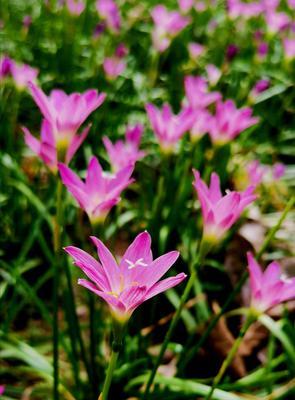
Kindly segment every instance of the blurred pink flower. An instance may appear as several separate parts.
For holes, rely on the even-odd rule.
[[[211,4],[208,4],[206,1],[202,0],[197,0],[196,2],[195,0],[195,5],[194,7],[197,12],[202,12],[206,10],[206,9],[212,5],[213,5],[214,1],[211,2]]]
[[[262,42],[258,44],[257,49],[257,55],[260,59],[264,59],[268,53],[269,49],[269,47],[268,43],[264,42]]]
[[[102,104],[105,98],[105,93],[98,94],[97,90],[90,89],[83,93],[74,93],[67,95],[64,91],[56,89],[51,92],[49,96],[46,96],[44,92],[37,86],[32,83],[30,85],[31,93],[36,103],[44,117],[50,124],[52,128],[55,141],[58,151],[67,149],[73,141],[74,138],[78,130],[90,114]]]
[[[162,108],[162,110],[150,103],[145,106],[147,114],[151,124],[153,130],[157,138],[161,148],[163,152],[168,153],[173,152],[176,148],[176,146],[180,139],[184,134],[186,132],[190,130],[194,121],[194,111],[190,108],[184,108],[178,115],[174,115],[169,104],[165,103]]]
[[[194,2],[194,0],[178,0],[178,4],[180,9],[183,13],[186,13],[190,11],[193,6]]]
[[[206,81],[203,77],[197,76],[187,76],[184,78],[185,94],[188,100],[189,104],[193,109],[204,108],[217,101],[221,99],[221,94],[218,92],[208,92],[208,86]]]
[[[125,252],[119,264],[104,244],[97,238],[93,236],[91,238],[96,247],[100,261],[100,263],[90,255],[77,247],[71,246],[66,247],[65,250],[73,259],[75,264],[81,269],[90,280],[83,279],[79,279],[78,283],[102,298],[107,303],[114,318],[122,323],[127,322],[136,308],[145,301],[181,283],[187,277],[183,272],[175,276],[160,280],[176,261],[179,256],[178,251],[172,251],[161,256],[153,260],[151,249],[151,236],[146,232],[142,232],[135,239]]]
[[[243,131],[248,128],[258,123],[259,119],[255,117],[252,117],[252,109],[248,107],[237,109],[235,103],[231,100],[227,100],[224,102],[217,102],[215,114],[212,119],[209,132],[212,142],[217,145],[222,145],[227,143],[231,141]]]
[[[30,149],[50,168],[53,173],[57,173],[58,161],[59,157],[58,150],[56,143],[56,139],[54,135],[53,128],[47,120],[43,119],[41,127],[41,131],[40,140],[34,137],[26,127],[22,127],[25,137],[25,142]],[[88,134],[90,127],[90,125],[84,129],[80,135],[74,134],[76,135],[72,136],[69,145],[65,150],[65,154],[62,154],[62,156],[65,160],[66,164],[68,164]]]
[[[205,46],[204,46],[200,44],[195,42],[192,42],[188,44],[188,48],[189,54],[191,59],[195,60],[196,59],[203,54],[204,54],[205,50]]]
[[[5,391],[5,386],[4,385],[0,385],[0,395],[2,395]]]
[[[265,17],[268,30],[270,32],[274,34],[286,29],[290,24],[291,23],[291,19],[290,18],[286,13],[282,12],[278,12],[271,10],[267,12]]]
[[[19,64],[12,60],[11,61],[10,71],[16,86],[19,90],[23,90],[27,88],[30,81],[31,82],[36,82],[37,77],[39,72],[38,69],[32,67],[26,64]]]
[[[256,99],[258,95],[265,91],[266,90],[270,87],[270,81],[267,79],[262,79],[258,81],[257,81],[249,94],[250,98]]]
[[[260,164],[258,160],[254,160],[248,164],[247,168],[247,172],[249,184],[256,187],[257,186],[262,183],[264,177],[267,173],[268,171],[268,167],[264,165]]]
[[[295,57],[295,38],[286,38],[284,39],[283,40],[283,47],[286,59],[294,59]]]
[[[32,17],[30,15],[26,15],[23,17],[22,24],[23,22],[23,27],[25,28],[29,28],[30,24],[31,26],[32,21]]]
[[[269,309],[281,303],[295,298],[295,278],[285,278],[281,276],[281,267],[279,263],[275,262],[270,263],[263,273],[261,266],[257,262],[251,252],[247,252],[248,264],[248,269],[250,276],[251,300],[251,306],[256,310],[262,313],[266,312]]]
[[[215,86],[218,82],[222,74],[221,70],[214,65],[212,64],[208,64],[206,67],[206,71],[208,79],[210,86]]]
[[[92,224],[102,223],[105,219],[111,208],[120,201],[120,195],[123,190],[135,180],[130,179],[134,166],[130,165],[117,172],[115,175],[106,174],[102,169],[100,164],[96,157],[92,157],[89,163],[85,183],[69,168],[65,165],[59,162],[59,169],[62,180],[64,184],[79,204],[81,208],[85,210]]]
[[[78,0],[66,0],[67,7],[69,12],[73,15],[79,16],[84,10],[85,9],[85,5],[84,1]]]
[[[288,5],[290,9],[295,9],[295,0],[288,0],[287,3],[288,1]]]
[[[286,168],[284,164],[279,162],[274,164],[272,172],[273,176],[274,179],[277,180],[284,176],[285,172],[286,172]]]
[[[241,17],[248,18],[256,17],[261,14],[264,10],[264,7],[261,1],[256,2],[246,3],[240,0],[228,0],[227,3],[228,4],[228,8],[229,16],[233,18]]]
[[[175,11],[168,11],[165,5],[156,5],[151,12],[152,19],[155,25],[152,33],[152,37],[153,45],[156,50],[160,52],[164,52],[168,48],[170,44],[172,39],[177,36],[178,33],[187,26],[190,21],[189,17],[182,16],[179,12]]]
[[[226,233],[237,220],[245,209],[245,207],[256,199],[256,195],[253,195],[254,187],[250,185],[244,192],[228,191],[223,197],[220,188],[220,180],[218,175],[214,171],[211,175],[211,179],[209,188],[201,179],[199,171],[193,170],[195,180],[193,184],[198,196],[201,206],[203,221],[203,238],[206,242],[213,243],[220,241]]]
[[[131,126],[127,127],[125,135],[126,138],[125,143],[123,140],[119,140],[113,144],[108,137],[103,137],[103,142],[108,154],[111,163],[112,169],[115,172],[131,164],[135,164],[135,162],[141,159],[145,156],[145,152],[139,150],[139,148],[142,132],[143,134],[143,127],[140,123],[132,127]]]
[[[121,26],[121,18],[119,10],[114,0],[97,0],[96,3],[96,8],[100,16],[105,20],[107,25],[110,30],[116,33],[120,32]]]
[[[106,75],[107,79],[112,80],[116,79],[119,76],[123,73],[126,67],[126,62],[120,58],[116,57],[117,56],[113,56],[111,57],[106,57],[103,62],[103,68]]]
[[[197,109],[194,113],[195,117],[195,120],[192,127],[190,131],[190,135],[192,142],[196,142],[197,141],[207,133],[209,132],[211,120],[212,118],[211,114],[206,110],[201,109]]]
[[[8,56],[5,55],[0,57],[0,82],[6,77],[10,74],[11,70],[11,66],[13,62]]]

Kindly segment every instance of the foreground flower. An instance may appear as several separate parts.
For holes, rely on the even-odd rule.
[[[135,164],[135,162],[139,160],[145,156],[144,152],[139,150],[140,141],[143,130],[143,125],[138,124],[133,127],[127,127],[125,135],[126,139],[125,142],[122,140],[118,140],[113,144],[108,137],[103,137],[103,142],[106,149],[112,166],[112,170],[115,172],[131,164]]]
[[[219,177],[214,171],[211,175],[210,187],[209,187],[201,180],[199,171],[193,170],[195,180],[193,184],[197,193],[201,206],[203,221],[203,238],[205,242],[213,244],[221,240],[226,233],[237,220],[245,209],[245,207],[256,199],[256,195],[253,195],[254,187],[250,186],[243,192],[227,191],[226,195],[222,196]]]
[[[26,89],[30,81],[31,82],[36,82],[37,77],[39,72],[38,69],[32,67],[26,64],[19,64],[13,61],[11,62],[10,71],[11,75],[18,90],[22,90]]]
[[[211,123],[209,132],[212,142],[217,145],[223,145],[231,141],[243,131],[259,122],[259,119],[255,117],[252,117],[252,109],[248,107],[237,109],[235,103],[231,100],[227,100],[224,102],[217,102],[216,111]]]
[[[105,93],[98,94],[97,90],[91,89],[83,93],[74,93],[67,95],[63,90],[52,90],[49,96],[46,96],[44,92],[37,86],[31,82],[31,93],[35,101],[44,117],[51,125],[57,149],[62,152],[65,152],[73,141],[78,130],[90,114],[102,104],[105,98]]]
[[[281,303],[295,298],[295,278],[287,279],[281,275],[281,268],[278,262],[274,262],[270,263],[264,272],[263,272],[260,266],[250,252],[247,253],[248,263],[248,269],[250,276],[251,300],[251,306],[256,310],[262,313],[275,306]]]
[[[172,39],[183,29],[187,26],[190,21],[189,17],[182,16],[179,12],[175,11],[168,11],[164,5],[158,5],[153,8],[151,14],[152,18],[155,25],[152,33],[152,37],[153,45],[156,50],[160,52],[164,52],[168,48],[170,44]]]
[[[179,256],[178,251],[172,251],[153,260],[151,249],[151,237],[147,232],[143,232],[136,237],[132,244],[128,247],[119,264],[104,244],[97,237],[91,237],[92,241],[96,245],[100,262],[96,261],[91,255],[76,247],[70,246],[65,248],[65,251],[74,259],[74,263],[85,273],[90,280],[83,279],[79,279],[78,283],[93,292],[107,302],[115,319],[125,323],[130,317],[134,310],[145,301],[175,286],[184,280],[186,276],[184,273],[159,281],[175,262]]]
[[[202,77],[198,76],[194,77],[195,76],[186,76],[184,80],[185,90],[185,94],[191,107],[195,109],[204,108],[217,101],[221,99],[221,94],[218,92],[208,92],[208,86],[206,80]]]
[[[58,164],[58,160],[62,158],[66,164],[69,164],[72,158],[88,134],[90,127],[90,125],[85,128],[80,135],[75,134],[72,138],[64,154],[60,155],[56,143],[56,139],[53,132],[53,128],[48,121],[44,119],[41,125],[41,131],[40,140],[33,136],[30,132],[26,127],[22,127],[25,137],[25,142],[30,149],[46,164],[53,173],[57,173]]]
[[[191,128],[195,118],[193,110],[190,108],[186,108],[181,111],[177,116],[173,114],[169,104],[164,104],[162,110],[158,109],[155,105],[149,103],[145,106],[152,127],[161,147],[162,151],[166,153],[170,153],[174,151],[178,142],[183,135]]]
[[[120,195],[123,190],[134,181],[131,177],[134,167],[133,165],[130,165],[121,170],[115,175],[108,175],[103,171],[99,162],[96,157],[92,157],[89,163],[85,182],[82,181],[72,170],[62,163],[59,164],[59,169],[63,183],[79,204],[81,208],[85,210],[92,224],[99,224],[103,222],[112,207],[120,201]]]
[[[106,23],[108,28],[115,33],[119,32],[121,28],[121,19],[119,10],[114,0],[97,0],[96,4],[96,8],[100,16],[104,19]]]

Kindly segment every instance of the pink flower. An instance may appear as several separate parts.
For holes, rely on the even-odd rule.
[[[174,151],[178,142],[185,132],[189,131],[194,121],[194,111],[190,108],[186,108],[181,111],[177,116],[173,114],[169,104],[164,104],[162,110],[158,109],[155,105],[149,103],[145,107],[152,127],[161,147],[162,151],[166,153],[170,153]]]
[[[43,119],[41,127],[41,135],[40,140],[36,139],[30,132],[26,127],[22,127],[25,137],[25,142],[30,149],[49,167],[53,173],[57,173],[58,161],[59,157],[58,150],[55,137],[53,132],[53,128],[47,120]],[[69,145],[66,149],[65,155],[63,154],[66,164],[70,163],[72,158],[88,134],[90,127],[90,125],[84,129],[80,135],[74,134],[76,135],[72,136]]]
[[[249,183],[253,186],[257,186],[262,183],[263,179],[267,173],[269,168],[264,165],[260,164],[258,160],[253,160],[252,162],[248,164],[247,168],[247,172]]]
[[[247,19],[250,18],[255,17],[262,13],[264,10],[263,4],[259,1],[259,2],[244,3],[243,1],[237,0],[228,0],[228,4],[229,16],[233,18],[241,17],[241,16]]]
[[[151,249],[151,238],[147,231],[139,234],[128,248],[122,258],[119,264],[104,244],[96,237],[91,238],[96,247],[100,261],[100,263],[90,255],[77,247],[70,246],[65,248],[65,251],[73,258],[74,262],[86,275],[91,280],[79,279],[78,283],[94,293],[108,303],[111,312],[114,318],[123,323],[128,321],[135,309],[145,301],[181,283],[187,276],[183,273],[161,280],[162,276],[168,271],[178,258],[179,254],[177,251],[172,251],[161,256],[153,261]]]
[[[116,1],[110,0],[97,0],[96,4],[96,8],[100,16],[105,20],[107,25],[109,29],[115,33],[119,32],[121,28],[121,18],[120,13],[118,7],[115,2]]]
[[[249,97],[250,95],[250,98],[256,99],[258,95],[262,93],[270,87],[270,81],[267,79],[262,79],[258,81],[257,81],[251,91]]]
[[[249,251],[247,254],[248,262],[248,269],[250,276],[251,300],[251,306],[258,311],[264,313],[269,309],[281,303],[295,298],[295,278],[288,279],[281,276],[281,266],[276,262],[270,263],[264,272],[253,256]]]
[[[286,29],[289,25],[291,21],[289,16],[286,13],[282,12],[278,12],[271,10],[270,11],[266,13],[266,20],[268,31],[274,34]]]
[[[194,0],[178,0],[178,4],[180,9],[183,13],[186,13],[190,11],[193,6],[194,2]]]
[[[23,90],[27,88],[29,82],[36,82],[37,76],[39,72],[38,69],[30,67],[29,65],[25,64],[19,64],[13,61],[11,64],[10,71],[13,78],[16,86],[19,90]]]
[[[260,59],[264,59],[266,56],[269,50],[269,46],[268,43],[264,42],[262,42],[258,44],[257,49],[257,55]]]
[[[198,140],[206,134],[209,130],[212,117],[210,113],[207,110],[199,109],[195,111],[195,121],[190,131],[191,140],[194,142],[198,141]]]
[[[205,46],[204,46],[200,44],[195,42],[192,42],[188,44],[188,49],[190,57],[190,58],[194,60],[201,56],[205,51]]]
[[[0,385],[0,395],[2,395],[5,391],[5,386],[4,385]]]
[[[288,0],[288,5],[290,9],[295,9],[295,0]]]
[[[184,78],[185,94],[188,100],[189,104],[193,109],[204,108],[217,101],[221,99],[221,94],[218,92],[208,92],[208,86],[205,79],[199,76],[193,77],[195,76],[187,76]]]
[[[10,74],[11,70],[11,66],[13,62],[9,57],[4,55],[0,57],[0,82],[6,77]]]
[[[176,11],[168,11],[164,5],[158,5],[153,8],[151,14],[152,18],[155,25],[152,33],[152,37],[153,45],[156,50],[160,52],[164,52],[168,48],[170,44],[172,39],[183,29],[187,26],[190,21],[188,17],[183,16]]]
[[[139,160],[145,156],[144,152],[139,150],[139,146],[141,137],[143,130],[143,125],[138,124],[133,127],[128,127],[125,134],[126,138],[125,142],[121,140],[119,140],[113,144],[108,137],[103,137],[103,142],[106,149],[112,166],[112,170],[115,172],[131,164],[135,164],[135,162]]]
[[[63,182],[69,191],[77,201],[82,209],[84,209],[90,219],[91,223],[96,224],[103,222],[111,208],[120,201],[120,195],[123,190],[135,180],[130,179],[134,166],[130,165],[117,172],[115,175],[108,175],[103,171],[99,162],[96,157],[92,157],[89,163],[85,182],[82,181],[72,170],[62,163],[59,163],[59,170]]]
[[[206,67],[206,71],[208,79],[210,86],[215,86],[218,82],[222,74],[220,69],[216,67],[216,66],[212,64],[208,64]]]
[[[203,237],[206,242],[213,243],[220,241],[226,233],[237,220],[245,209],[245,207],[256,199],[256,195],[253,195],[254,187],[250,185],[245,192],[227,191],[226,196],[222,196],[219,177],[214,171],[211,175],[210,187],[209,187],[201,180],[199,171],[193,170],[195,180],[193,184],[197,193],[201,206],[203,221]]]
[[[291,60],[295,58],[295,38],[287,38],[283,39],[283,47],[285,55],[286,58]]]
[[[55,89],[47,97],[41,89],[32,83],[30,85],[31,93],[36,103],[44,117],[50,124],[52,128],[55,141],[58,151],[65,151],[73,141],[78,130],[90,114],[102,104],[105,98],[105,93],[98,94],[97,90],[91,89],[81,94],[79,93],[74,93],[67,95],[64,91]]]
[[[281,178],[285,174],[286,170],[286,168],[284,164],[279,162],[274,164],[272,172],[273,176],[273,179],[277,180]]]
[[[113,80],[123,73],[126,67],[126,62],[116,57],[106,57],[103,63],[103,68],[106,75],[109,80]]]
[[[239,109],[236,108],[235,103],[231,100],[227,100],[224,102],[218,101],[217,103],[215,116],[212,119],[209,132],[212,142],[217,145],[222,145],[227,143],[231,141],[243,131],[259,122],[259,119],[255,117],[252,117],[252,109],[247,107]]]
[[[85,8],[85,4],[83,1],[75,0],[66,0],[67,7],[70,13],[73,15],[79,16],[84,10]]]

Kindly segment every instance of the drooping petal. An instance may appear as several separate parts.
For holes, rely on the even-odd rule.
[[[88,134],[91,127],[91,124],[89,124],[82,132],[80,135],[76,135],[74,136],[68,149],[66,155],[66,163],[69,164],[72,158],[78,149],[86,138]]]

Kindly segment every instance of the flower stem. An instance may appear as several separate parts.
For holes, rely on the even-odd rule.
[[[179,320],[184,306],[187,300],[192,287],[195,281],[196,276],[196,272],[197,271],[193,270],[188,281],[184,292],[180,300],[180,303],[178,308],[172,319],[171,323],[167,332],[159,353],[150,375],[142,399],[144,400],[148,399],[149,393],[156,374],[158,368],[169,343],[170,339]]]
[[[211,390],[206,398],[206,400],[210,400],[211,399],[216,388],[222,379],[229,366],[230,366],[235,356],[244,337],[247,331],[250,326],[255,320],[256,319],[250,312],[243,325],[240,331],[238,336],[235,341],[231,349],[226,358],[223,362],[216,376],[213,381],[213,386],[212,384]]]
[[[62,182],[58,179],[56,194],[56,211],[54,227],[53,235],[53,239],[55,258],[54,267],[53,290],[53,372],[53,396],[54,400],[59,400],[59,393],[58,389],[59,385],[59,338],[58,315],[58,298],[59,276],[59,263],[61,248],[61,227],[62,205]]]

